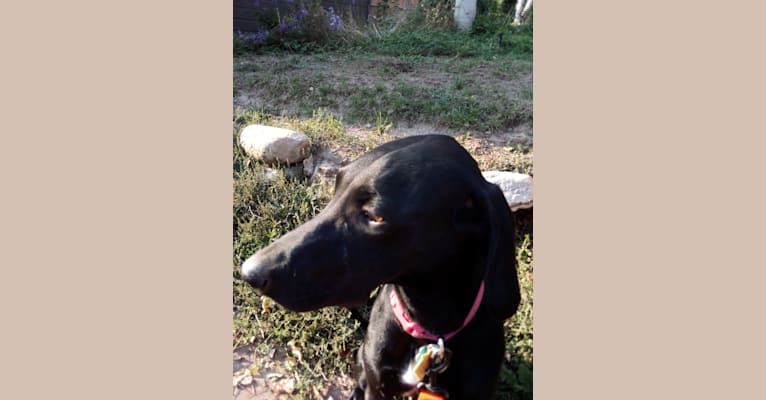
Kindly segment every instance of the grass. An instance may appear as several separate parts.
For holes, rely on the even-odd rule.
[[[464,71],[477,68],[476,63],[472,68],[467,62],[419,66],[436,71],[424,71],[421,79],[401,75],[400,69],[416,69],[415,64],[385,59],[373,68],[365,62],[353,62],[347,67],[365,71],[365,77],[360,79],[346,77],[331,68],[332,62],[320,63],[318,67],[311,68],[295,63],[285,70],[284,61],[268,66],[263,66],[253,62],[237,64],[237,69],[242,73],[235,85],[238,92],[257,92],[271,108],[272,112],[279,113],[282,109],[293,110],[287,113],[305,116],[317,108],[331,109],[348,121],[358,123],[369,123],[382,114],[393,123],[402,122],[416,123],[423,122],[454,129],[472,128],[480,131],[508,129],[524,123],[532,123],[531,81],[519,87],[509,87],[507,77],[520,74],[501,62],[478,64],[487,67],[481,76],[465,73],[456,73],[451,70]]]
[[[352,121],[368,121],[372,115],[383,114],[394,121],[429,122],[455,129],[472,127],[479,130],[497,130],[517,125],[531,119],[531,102],[518,97],[510,98],[480,83],[462,78],[457,78],[445,86],[430,87],[423,85],[398,82],[391,87],[380,84],[370,87],[361,87],[351,93],[349,98],[350,104],[348,115]]]
[[[288,312],[268,298],[260,297],[239,278],[238,267],[246,258],[319,212],[332,196],[332,184],[321,180],[314,183],[288,176],[278,167],[270,174],[267,167],[250,160],[238,145],[238,133],[248,124],[258,123],[298,130],[311,137],[313,152],[325,147],[351,159],[390,139],[397,126],[422,123],[449,131],[476,158],[482,170],[497,169],[533,174],[533,149],[488,141],[488,135],[532,125],[532,31],[524,28],[519,32],[503,31],[503,44],[498,42],[496,25],[484,24],[479,32],[468,34],[445,31],[384,31],[322,46],[309,46],[297,53],[286,49],[263,48],[254,53],[239,49],[234,64],[234,94],[254,101],[235,105],[233,125],[233,292],[234,314],[233,345],[253,344],[258,358],[253,368],[265,371],[278,370],[296,380],[294,398],[315,398],[317,389],[333,384],[347,390],[354,356],[364,333],[349,311],[336,306],[301,314]],[[532,399],[533,341],[533,263],[531,210],[517,211],[517,256],[523,300],[515,316],[505,323],[507,350],[497,399]]]
[[[383,117],[391,125],[426,123],[453,130],[502,131],[532,122],[532,31],[526,28],[518,32],[505,32],[501,45],[496,33],[471,34],[446,31],[399,31],[362,37],[307,54],[292,54],[282,51],[262,51],[259,56],[247,55],[235,58],[235,95],[248,95],[259,100],[259,106],[274,114],[308,117],[316,108],[324,108],[348,123],[369,124]]]
[[[454,57],[477,57],[488,58],[502,56],[511,56],[517,58],[531,58],[532,52],[532,32],[527,30],[513,34],[504,34],[502,44],[494,33],[477,35],[468,33],[453,32],[448,30],[436,31],[414,30],[416,31],[397,31],[387,34],[365,38],[346,46],[357,52],[366,52],[380,55],[399,56],[422,56],[431,57],[435,56]]]

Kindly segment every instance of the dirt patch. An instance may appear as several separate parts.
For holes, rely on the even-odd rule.
[[[469,135],[476,139],[484,139],[487,144],[500,147],[519,147],[525,150],[530,150],[533,145],[532,127],[528,124],[523,124],[505,131],[492,132],[488,131],[481,132],[461,131],[425,123],[420,123],[408,124],[404,123],[391,128],[390,133],[395,137],[402,137],[431,134],[442,134],[454,137],[459,137],[463,135]]]
[[[422,135],[433,134],[443,134],[455,137],[458,133],[450,129],[437,127],[430,124],[420,123],[409,125],[402,125],[392,128],[391,134],[396,137],[402,137]]]
[[[296,361],[294,352],[282,347],[273,347],[268,354],[262,354],[252,345],[247,345],[235,349],[233,363],[234,381],[233,396],[234,400],[258,400],[293,399],[297,390],[297,386],[301,384],[299,376],[291,372],[292,366]],[[348,398],[355,383],[351,377],[346,375],[328,377],[322,377],[325,384],[321,387],[313,386],[308,390],[311,394],[310,400],[335,400]]]

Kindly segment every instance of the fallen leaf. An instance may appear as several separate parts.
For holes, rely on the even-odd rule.
[[[270,298],[262,297],[261,299],[262,313],[266,313],[270,312],[273,307],[273,302]]]
[[[289,356],[285,358],[284,364],[287,369],[290,370],[294,369],[297,365],[298,361],[296,358]]]
[[[236,372],[233,377],[233,386],[244,386],[251,385],[253,381],[253,376],[250,370],[246,368]]]
[[[284,393],[291,394],[295,391],[296,381],[292,378],[286,378],[278,381],[278,385],[277,386],[280,391]]]
[[[287,344],[291,354],[296,358],[298,362],[302,362],[303,360],[302,353],[300,349],[300,345],[296,344],[295,341],[291,340]]]
[[[272,373],[274,372],[266,374],[266,379],[269,380],[277,380],[285,377],[284,376],[284,375],[280,373]]]

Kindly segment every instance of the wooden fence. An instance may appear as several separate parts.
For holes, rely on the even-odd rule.
[[[233,27],[234,31],[249,32],[254,32],[269,28],[262,26],[262,20],[258,15],[267,12],[278,10],[281,15],[288,15],[296,10],[299,4],[301,4],[300,0],[233,0]],[[320,0],[322,7],[326,9],[332,6],[336,14],[340,15],[347,21],[352,18],[359,23],[365,23],[370,13],[370,0]]]

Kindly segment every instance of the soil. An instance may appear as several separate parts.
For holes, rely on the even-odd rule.
[[[234,389],[233,396],[234,400],[280,400],[293,398],[293,392],[299,378],[287,371],[286,364],[289,360],[287,349],[274,348],[267,354],[259,353],[254,345],[245,345],[234,350],[233,368],[234,378]],[[355,383],[349,375],[325,378],[326,385],[323,389],[313,388],[310,400],[336,400],[348,398]]]

